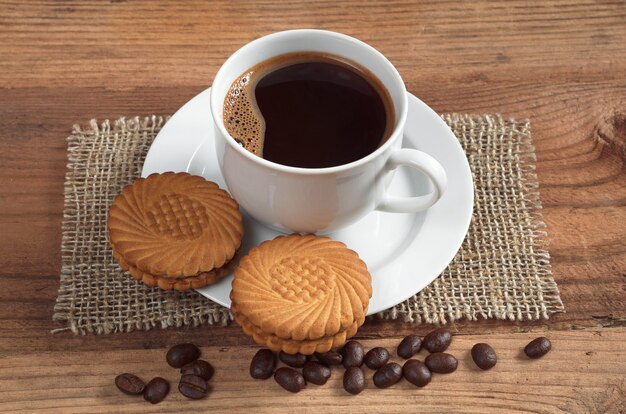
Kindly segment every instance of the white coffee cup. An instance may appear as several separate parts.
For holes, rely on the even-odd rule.
[[[446,174],[442,166],[431,156],[418,150],[401,148],[408,107],[407,92],[402,79],[395,67],[379,52],[367,44],[346,35],[328,31],[303,29],[274,33],[252,41],[238,50],[222,65],[213,82],[210,99],[216,132],[216,148],[221,170],[228,188],[232,195],[251,216],[270,227],[283,232],[329,233],[351,224],[375,209],[392,213],[412,213],[428,209],[441,197],[446,187]],[[381,81],[391,96],[395,112],[395,128],[387,141],[372,153],[354,162],[329,168],[302,168],[282,165],[261,158],[242,147],[230,136],[223,123],[223,109],[224,99],[232,83],[247,70],[259,63],[275,56],[296,51],[314,51],[342,56],[365,67]],[[411,197],[392,196],[386,191],[395,170],[401,166],[408,166],[426,175],[433,184],[433,189],[428,194]]]

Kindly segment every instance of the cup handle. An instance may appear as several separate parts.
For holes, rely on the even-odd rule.
[[[421,151],[415,149],[401,148],[392,153],[387,162],[386,168],[388,171],[393,170],[401,166],[407,166],[415,169],[426,175],[434,185],[434,190],[425,195],[410,197],[405,197],[393,196],[386,192],[376,209],[384,212],[405,213],[413,213],[428,209],[440,199],[446,189],[447,183],[447,175],[442,165],[431,156]]]

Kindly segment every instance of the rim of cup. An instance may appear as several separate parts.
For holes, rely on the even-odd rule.
[[[315,29],[297,29],[272,33],[254,40],[244,45],[230,56],[221,66],[214,79],[215,85],[225,77],[228,66],[242,55],[256,48],[261,47],[266,43],[274,41],[278,38],[306,34],[317,36],[322,35],[336,38],[366,49],[382,62],[402,86],[401,107],[399,111],[394,107],[397,116],[395,128],[387,140],[374,151],[364,157],[349,163],[331,167],[319,168],[309,168],[289,166],[267,160],[250,152],[238,144],[225,128],[223,121],[223,96],[218,96],[215,88],[211,89],[210,103],[212,115],[216,126],[225,137],[228,145],[236,151],[251,161],[269,168],[283,172],[308,175],[337,173],[364,165],[376,158],[394,144],[395,141],[402,138],[402,127],[406,121],[408,109],[408,100],[405,85],[399,73],[393,64],[380,52],[366,43],[348,35],[330,31]]]

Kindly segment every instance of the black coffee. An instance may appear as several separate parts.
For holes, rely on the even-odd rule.
[[[394,124],[394,111],[390,96],[380,81],[365,69],[355,63],[335,56],[311,52],[299,52],[279,56],[259,64],[242,74],[232,85],[225,99],[223,118],[227,131],[247,150],[268,160],[284,165],[308,168],[322,168],[346,164],[362,158],[376,150],[391,134]]]

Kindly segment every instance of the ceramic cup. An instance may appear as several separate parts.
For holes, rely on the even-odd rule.
[[[382,54],[370,46],[352,37],[329,31],[305,29],[274,33],[252,41],[235,52],[219,69],[212,86],[210,104],[216,130],[216,150],[222,173],[230,193],[252,217],[270,227],[283,232],[305,232],[327,234],[349,225],[374,210],[392,213],[413,213],[427,209],[441,197],[446,187],[446,175],[442,166],[431,156],[418,150],[401,148],[408,105],[406,88],[397,70]],[[227,132],[222,117],[224,98],[235,79],[256,64],[275,56],[296,51],[315,51],[342,56],[365,67],[382,81],[393,101],[396,123],[393,133],[383,145],[365,157],[347,164],[326,168],[303,168],[281,165],[256,156],[239,145]],[[395,170],[401,166],[414,168],[427,176],[432,184],[428,194],[411,197],[392,196],[386,191]]]

